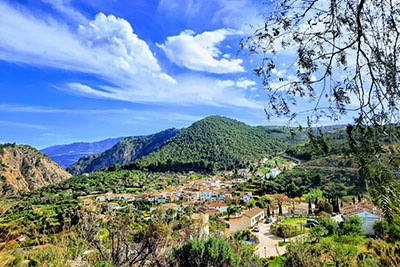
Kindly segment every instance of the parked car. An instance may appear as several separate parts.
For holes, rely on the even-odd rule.
[[[319,222],[316,220],[312,219],[308,219],[307,221],[307,225],[309,223],[311,223],[315,225],[319,225]]]
[[[271,218],[267,218],[265,221],[266,224],[268,224],[272,222],[272,219]]]
[[[257,226],[255,226],[252,231],[255,232],[259,232],[259,227]]]
[[[312,228],[316,226],[316,224],[309,222],[311,223],[307,223],[303,226],[306,228]]]

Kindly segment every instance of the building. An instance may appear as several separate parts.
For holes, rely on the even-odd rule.
[[[215,201],[213,202],[207,202],[200,206],[196,208],[198,210],[203,213],[208,214],[216,214],[221,213],[227,211],[227,207],[229,207],[225,204],[220,202]]]
[[[363,227],[364,233],[362,234],[369,235],[375,235],[373,228],[374,223],[381,218],[380,216],[367,211],[363,211],[363,212],[358,213],[351,216],[356,216],[360,217],[360,218],[363,223]]]
[[[167,204],[163,204],[162,207],[168,209],[173,209],[177,211],[181,211],[182,209],[182,207],[176,204],[172,203],[165,203]]]
[[[202,205],[205,209],[215,209],[219,211],[220,213],[228,211],[227,210],[228,206],[226,204],[216,201],[212,202],[207,202]]]
[[[340,211],[341,211],[343,219],[346,219],[351,216],[359,216],[363,223],[363,226],[364,234],[369,235],[373,235],[375,234],[372,226],[375,222],[381,218],[380,213],[377,209],[373,204],[366,200],[362,200],[361,202],[353,203],[349,205],[344,206]]]
[[[212,195],[213,191],[209,190],[205,190],[207,191],[201,191],[200,194],[200,201],[206,201],[207,199],[211,199],[212,197]]]
[[[182,206],[185,208],[189,206],[193,206],[197,203],[194,201],[189,201],[188,202],[184,202],[183,201]]]
[[[257,207],[255,207],[251,209],[241,213],[229,219],[229,233],[233,233],[240,230],[244,230],[248,228],[251,228],[260,221],[264,219],[264,210]]]
[[[246,203],[252,199],[252,195],[251,192],[242,192],[241,191],[239,200],[245,203]]]

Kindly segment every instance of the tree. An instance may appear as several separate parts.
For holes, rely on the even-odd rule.
[[[356,215],[352,215],[354,216],[351,216],[344,221],[341,230],[341,234],[344,235],[358,235],[362,233],[363,231],[363,227],[362,229],[363,223],[359,217]]]
[[[99,253],[102,260],[106,262],[110,262],[117,266],[126,266],[141,265],[145,263],[151,263],[160,266],[165,266],[165,254],[166,250],[161,250],[170,242],[169,237],[171,233],[171,226],[163,223],[170,220],[165,213],[158,213],[153,216],[153,221],[145,228],[135,230],[130,227],[132,222],[132,214],[125,215],[117,214],[114,212],[107,214],[103,221],[98,221],[97,213],[83,210],[80,215],[79,233],[83,239],[87,240],[88,244]]]
[[[338,244],[332,241],[331,241],[326,240],[322,246],[326,252],[325,256],[326,255],[330,257],[337,267],[342,266],[346,264],[352,265],[350,266],[356,265],[356,262],[354,262],[357,258],[358,253],[358,249],[356,246],[347,244]]]
[[[288,197],[284,194],[274,194],[273,197],[276,202],[278,205],[279,211],[279,215],[282,215],[283,214],[282,209],[282,204],[285,202],[289,201]]]
[[[302,266],[313,267],[318,267],[322,266],[321,262],[322,262],[321,256],[323,252],[319,246],[313,246],[301,238],[297,238],[289,244],[287,245],[286,250],[285,258],[283,266],[288,267],[298,267]]]
[[[291,121],[296,121],[300,114],[306,116],[310,126],[322,118],[337,120],[349,112],[354,118],[354,126],[347,127],[350,148],[360,165],[361,179],[365,180],[374,203],[382,209],[386,218],[390,219],[391,215],[400,205],[398,200],[399,186],[393,177],[391,168],[393,164],[384,145],[397,142],[400,138],[399,124],[400,94],[400,6],[396,1],[334,0],[330,1],[314,0],[300,1],[294,0],[276,1],[276,6],[270,7],[271,12],[267,17],[264,26],[257,29],[253,34],[241,41],[241,48],[252,53],[261,53],[263,57],[255,72],[261,79],[268,94],[269,103],[265,109],[268,119],[273,115],[289,117]],[[290,49],[296,51],[296,55],[289,60],[296,62],[296,68],[284,75],[275,75],[281,72],[275,59]],[[304,100],[311,102],[312,108],[300,111],[294,107]],[[313,138],[319,143],[322,138]],[[320,148],[325,147],[322,141]]]
[[[338,223],[334,220],[330,218],[322,218],[318,220],[320,224],[321,225],[328,231],[328,235],[331,235],[337,232],[339,227]]]
[[[324,236],[328,234],[328,230],[323,226],[321,225],[317,225],[315,226],[309,230],[308,234],[311,239],[311,240],[315,240],[317,242]]]
[[[277,2],[276,6],[270,8],[271,12],[267,17],[264,25],[243,41],[240,45],[251,53],[262,53],[264,57],[259,67],[255,69],[256,74],[262,79],[267,90],[270,94],[269,100],[271,109],[267,109],[267,115],[289,115],[294,119],[298,114],[291,109],[298,101],[297,97],[314,100],[314,107],[306,111],[311,119],[317,119],[324,115],[335,119],[349,111],[357,112],[356,122],[360,124],[391,124],[395,118],[400,106],[399,83],[400,78],[399,65],[399,38],[400,8],[395,2],[338,0],[328,2],[317,0],[302,1],[289,0],[281,2]],[[272,84],[273,74],[277,70],[276,55],[280,56],[281,49],[295,49],[297,62],[296,78],[282,78],[278,88]],[[350,97],[354,98],[352,105],[357,106],[353,109],[349,108]]]
[[[318,203],[317,208],[316,208],[319,214],[319,212],[325,212],[329,214],[333,211],[333,206],[327,201],[321,199]]]
[[[213,266],[217,267],[230,266],[262,266],[260,259],[254,255],[250,247],[239,247],[236,243],[211,237],[205,240],[197,240],[199,239],[190,240],[178,246],[174,247],[169,259],[170,263],[170,266],[184,267],[185,266]]]

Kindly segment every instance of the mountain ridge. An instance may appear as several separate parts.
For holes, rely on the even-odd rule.
[[[83,156],[87,156],[93,154],[102,152],[110,148],[125,137],[118,137],[114,138],[108,138],[103,140],[92,142],[75,142],[67,144],[50,146],[42,149],[40,151],[48,156],[61,167],[65,168],[71,165],[79,160]]]
[[[160,146],[167,140],[179,133],[180,129],[170,128],[154,134],[130,137],[127,137],[121,140],[109,149],[102,152],[82,157],[75,163],[67,167],[66,170],[72,174],[77,175],[84,173],[97,171],[118,164],[125,164],[150,153]]]

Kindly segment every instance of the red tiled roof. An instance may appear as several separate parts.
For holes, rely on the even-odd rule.
[[[225,204],[220,202],[214,201],[216,202],[208,202],[204,203],[205,206],[210,207],[219,207],[228,206]]]

